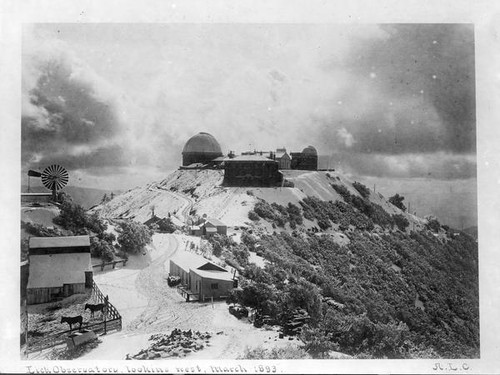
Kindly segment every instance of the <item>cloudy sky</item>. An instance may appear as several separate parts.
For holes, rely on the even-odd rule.
[[[41,169],[54,162],[70,170],[70,184],[115,189],[125,189],[163,177],[180,164],[182,147],[189,137],[201,131],[209,132],[219,140],[224,152],[285,147],[291,151],[299,151],[310,144],[318,148],[323,164],[356,176],[395,178],[429,178],[439,180],[473,180],[476,175],[475,79],[474,74],[474,33],[471,25],[438,24],[374,25],[284,24],[33,24],[24,26],[22,52],[22,169]]]

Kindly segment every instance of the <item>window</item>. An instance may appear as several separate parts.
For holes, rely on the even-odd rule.
[[[218,283],[212,283],[211,285],[211,289],[218,289]]]

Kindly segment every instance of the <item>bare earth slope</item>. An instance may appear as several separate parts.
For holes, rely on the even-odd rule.
[[[221,220],[230,226],[247,226],[252,223],[248,218],[248,213],[260,198],[270,203],[276,203],[286,206],[289,202],[299,206],[299,202],[308,196],[313,196],[325,201],[343,200],[341,196],[332,188],[331,184],[341,185],[347,188],[350,193],[355,195],[359,194],[350,181],[340,174],[333,172],[301,171],[291,170],[283,171],[284,177],[293,183],[295,187],[259,188],[222,187],[223,170],[177,170],[159,182],[151,183],[144,187],[139,187],[117,196],[111,201],[95,208],[104,218],[130,218],[140,222],[144,222],[151,217],[153,206],[156,217],[165,217],[171,215],[182,223],[192,212],[199,216],[207,215]],[[416,226],[422,226],[423,220],[400,210],[388,202],[382,195],[372,192],[369,197],[370,201],[379,205],[390,214],[404,214],[408,220]]]

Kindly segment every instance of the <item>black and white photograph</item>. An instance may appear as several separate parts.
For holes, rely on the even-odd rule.
[[[498,246],[498,158],[493,115],[487,115],[498,96],[500,75],[482,54],[484,35],[499,38],[494,16],[480,22],[468,21],[463,1],[460,17],[396,18],[350,18],[349,10],[333,18],[251,17],[241,22],[243,8],[219,19],[214,9],[200,8],[207,18],[193,16],[182,3],[162,3],[164,14],[134,19],[126,6],[122,17],[74,3],[67,17],[34,17],[35,5],[16,27],[18,117],[10,120],[5,132],[16,151],[9,155],[8,177],[15,213],[10,218],[6,245],[12,264],[6,268],[14,284],[8,294],[14,313],[7,334],[13,363],[9,371],[31,373],[102,372],[155,373],[309,373],[360,372],[479,373],[494,371],[498,341],[491,343],[498,333]],[[485,66],[497,75],[486,83]]]

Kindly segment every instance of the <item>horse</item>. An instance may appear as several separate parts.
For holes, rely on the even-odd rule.
[[[83,322],[83,319],[81,315],[73,317],[61,317],[61,323],[68,323],[70,327],[70,330],[72,330],[72,325],[78,323],[79,323],[80,327],[79,326],[80,330]]]
[[[90,309],[91,313],[91,317],[94,317],[94,312],[97,311],[101,311],[101,314],[105,313],[104,312],[105,304],[101,303],[99,304],[85,304],[85,306],[84,311],[88,309]]]

